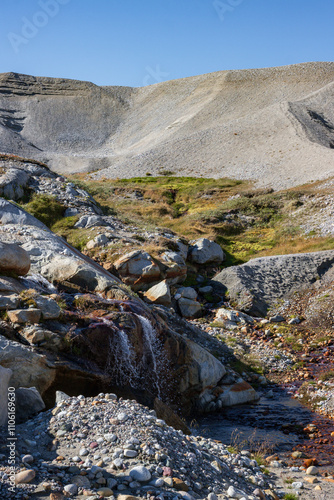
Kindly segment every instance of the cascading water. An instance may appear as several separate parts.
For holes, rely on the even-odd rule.
[[[30,275],[25,277],[21,277],[20,280],[21,283],[28,288],[32,288],[39,291],[41,293],[47,293],[49,294],[54,293],[58,293],[56,288],[48,281],[42,276],[39,274],[32,274]]]
[[[157,333],[150,320],[146,317],[140,314],[138,310],[135,313],[135,308],[130,306],[129,311],[125,309],[129,309],[118,302],[117,306],[120,312],[134,316],[139,321],[141,328],[136,334],[136,339],[132,340],[132,336],[128,335],[126,331],[115,324],[113,320],[104,317],[94,318],[110,329],[109,346],[107,362],[105,368],[106,373],[110,374],[114,378],[115,382],[121,385],[129,385],[133,388],[146,388],[157,395],[161,400],[161,395],[164,377],[161,375],[167,371],[167,359],[163,351],[162,343],[158,338]],[[109,302],[116,303],[111,299],[103,299]]]
[[[156,331],[150,321],[146,317],[136,314],[141,324],[143,333],[144,345],[144,351],[142,361],[142,366],[147,368],[148,364],[148,358],[151,358],[152,363],[153,367],[153,382],[157,392],[159,399],[161,399],[161,378],[159,374],[158,367],[158,363],[160,368],[165,364],[165,360],[163,354],[160,341],[157,337]]]
[[[109,350],[107,362],[105,369],[107,373],[113,374],[116,382],[120,384],[128,383],[130,386],[134,387],[137,385],[139,377],[139,371],[135,361],[135,353],[127,335],[122,329],[116,329],[113,322],[104,318],[100,318],[103,324],[111,328],[115,335],[112,339],[109,337]]]

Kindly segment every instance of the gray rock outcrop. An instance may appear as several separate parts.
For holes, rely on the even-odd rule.
[[[157,263],[146,251],[136,250],[125,255],[116,261],[114,265],[119,274],[123,279],[125,283],[131,285],[135,290],[140,288],[144,283],[153,283],[159,281],[161,275],[161,271]]]
[[[43,393],[52,383],[55,377],[56,371],[55,367],[47,360],[46,356],[39,354],[32,349],[17,342],[11,341],[0,335],[0,365],[5,368],[9,368],[13,373],[11,380],[11,384],[15,387],[26,387],[35,386],[40,393]]]
[[[147,299],[151,302],[157,304],[168,306],[171,304],[171,297],[170,288],[166,280],[165,280],[152,287],[144,294]]]
[[[188,256],[190,260],[196,264],[204,265],[211,264],[219,264],[223,262],[225,257],[224,253],[220,245],[206,238],[202,238],[193,242],[193,243],[189,250]]]
[[[238,309],[255,316],[265,316],[269,308],[279,300],[289,297],[295,292],[300,291],[309,286],[317,280],[321,279],[334,264],[334,251],[325,251],[309,253],[264,257],[253,259],[245,264],[225,269],[212,279],[222,284],[228,292],[230,299]]]
[[[164,82],[139,88],[113,86],[101,87],[89,82],[6,73],[0,75],[0,105],[3,117],[0,127],[0,151],[49,160],[54,170],[63,173],[102,170],[94,175],[108,178],[142,176],[148,171],[155,175],[162,169],[198,176],[246,178],[281,189],[332,175],[333,109],[329,104],[332,98],[334,67],[332,62],[310,62],[302,64],[270,68],[224,71]],[[270,155],[270,162],[262,161]],[[150,77],[148,83],[155,83]]]

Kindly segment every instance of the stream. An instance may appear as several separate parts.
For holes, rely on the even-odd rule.
[[[330,434],[334,426],[334,422],[315,413],[295,399],[282,388],[276,386],[271,390],[272,398],[268,389],[260,392],[261,398],[257,403],[224,408],[221,413],[198,417],[192,430],[195,435],[201,434],[238,449],[246,449],[252,452],[259,452],[265,455],[277,454],[291,465],[302,465],[302,461],[292,460],[291,455],[293,450],[300,450],[309,458],[315,458],[320,465],[324,466],[323,470],[329,473],[334,473],[334,440]],[[320,441],[329,441],[319,443],[319,439],[312,439],[302,430],[310,424],[315,424],[321,435]]]

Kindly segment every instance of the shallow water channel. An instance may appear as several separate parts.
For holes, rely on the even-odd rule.
[[[328,471],[334,471],[333,444],[329,442],[329,448],[325,445],[318,446],[317,442],[309,439],[303,428],[314,422],[320,430],[328,429],[328,420],[316,414],[295,399],[283,389],[277,387],[272,390],[273,397],[267,397],[268,391],[262,391],[260,400],[256,403],[226,408],[220,413],[200,417],[196,419],[196,424],[192,429],[194,434],[200,434],[222,442],[232,447],[268,454],[276,453],[281,457],[291,462],[291,453],[294,449],[308,451],[307,455],[316,458],[320,465],[324,465]]]

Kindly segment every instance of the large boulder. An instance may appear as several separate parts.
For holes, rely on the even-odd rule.
[[[103,268],[97,269],[93,266],[83,260],[73,256],[64,257],[60,255],[56,255],[50,262],[41,268],[41,274],[52,283],[62,283],[67,282],[76,285],[83,290],[92,291],[103,291],[116,283],[116,277],[115,279],[110,275],[107,272],[103,273]]]
[[[259,396],[257,392],[246,382],[242,380],[242,381],[236,383],[231,386],[226,386],[225,390],[220,394],[219,399],[222,403],[222,406],[233,406],[253,402],[258,400]]]
[[[18,342],[11,341],[0,335],[0,365],[5,368],[9,368],[13,373],[11,383],[12,387],[29,387],[34,386],[41,394],[48,389],[54,380],[56,372],[55,366],[52,365],[45,356],[37,353],[31,348],[18,343]]]
[[[165,280],[152,287],[146,292],[144,294],[147,299],[151,302],[157,304],[168,306],[171,304],[171,295],[169,286],[166,280]]]
[[[334,264],[334,251],[329,251],[256,258],[242,265],[226,268],[212,279],[223,285],[228,292],[230,299],[238,309],[255,316],[265,316],[269,307],[273,306],[280,299],[289,297],[295,292],[303,290],[316,281],[321,279]]]
[[[162,273],[158,264],[146,251],[136,250],[125,255],[116,261],[114,265],[120,276],[125,283],[129,285],[135,290],[139,290],[144,285],[148,283],[153,283],[159,281]]]
[[[173,375],[173,379],[177,382],[177,391],[181,394],[184,405],[195,405],[198,397],[205,389],[215,387],[226,373],[226,368],[222,363],[206,350],[191,340],[185,339],[180,335],[173,331],[167,331],[165,339],[165,351],[167,355]]]
[[[202,238],[192,243],[192,245],[189,250],[188,256],[189,260],[190,260],[196,264],[204,265],[213,264],[219,264],[223,262],[225,258],[224,253],[220,245],[206,238]]]
[[[8,273],[12,272],[18,275],[25,275],[29,272],[30,266],[30,258],[28,253],[22,248],[18,245],[14,244],[9,244],[0,242],[0,273],[3,272]]]
[[[186,279],[187,273],[187,266],[183,257],[179,253],[171,251],[167,251],[162,254],[159,258],[163,264],[167,267],[165,271],[165,277],[170,285],[174,285],[182,282]]]
[[[0,427],[6,425],[7,421],[8,399],[8,388],[10,379],[12,375],[12,370],[4,367],[0,365]]]
[[[18,423],[24,422],[36,414],[45,409],[45,404],[43,400],[36,387],[32,387],[26,388],[20,387],[15,391],[16,395],[16,418]]]
[[[41,222],[37,219],[21,208],[6,200],[0,198],[0,220],[2,225],[8,224],[18,226],[27,225],[43,229],[48,230],[46,226]]]

